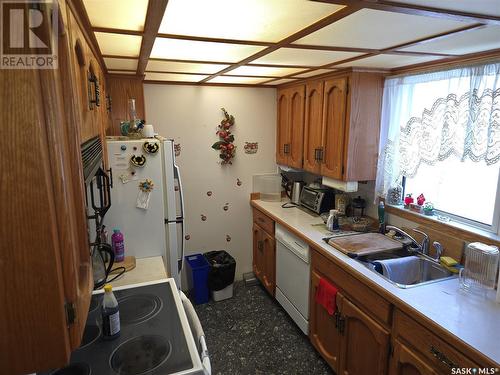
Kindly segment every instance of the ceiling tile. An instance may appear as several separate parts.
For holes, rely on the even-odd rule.
[[[476,29],[460,33],[443,38],[413,46],[402,50],[406,51],[423,52],[437,52],[453,54],[466,54],[500,48],[500,26],[489,26],[480,29]]]
[[[135,71],[131,72],[132,71],[128,71],[112,70],[108,70],[108,73],[111,74],[120,74],[135,75],[136,73]]]
[[[293,82],[297,80],[286,78],[288,79],[282,79],[274,81],[267,83],[264,84],[266,85],[278,85]]]
[[[238,75],[261,76],[274,76],[278,77],[291,74],[302,71],[302,68],[296,68],[274,67],[270,67],[248,66],[242,66],[237,68],[226,73],[228,75]]]
[[[251,62],[257,64],[293,65],[318,66],[346,59],[360,55],[360,53],[345,52],[329,51],[286,48],[282,48]]]
[[[310,72],[299,74],[294,75],[294,77],[302,78],[306,78],[314,76],[321,74],[330,73],[335,71],[336,70],[328,69],[318,69]]]
[[[163,33],[232,39],[276,42],[310,25],[342,8],[342,6],[301,0],[213,0],[209,1],[191,0],[170,0],[160,27],[159,32]]]
[[[459,28],[468,25],[461,22],[443,19],[403,14],[367,9],[363,9],[355,13],[298,40],[295,44],[322,45],[344,47],[383,49],[428,36]]]
[[[433,56],[414,56],[402,55],[386,54],[382,54],[354,61],[336,66],[337,67],[358,67],[371,68],[390,69],[398,67],[416,64],[439,59],[443,57]]]
[[[105,55],[120,55],[125,56],[138,57],[139,55],[142,40],[141,36],[118,34],[112,33],[94,32],[97,39],[101,53]]]
[[[218,76],[208,81],[210,83],[218,83],[239,84],[259,84],[261,83],[269,80],[269,78],[246,77],[240,77],[230,76],[224,75],[226,76]]]
[[[207,77],[207,75],[187,74],[183,74],[161,73],[152,73],[146,72],[145,76],[145,80],[172,81],[196,82],[200,81]]]
[[[258,46],[222,43],[194,41],[166,38],[156,38],[153,47],[151,55],[152,58],[178,59],[183,60],[214,61],[237,62],[261,50],[266,47]]]
[[[104,58],[105,64],[108,70],[136,70],[137,66],[138,60],[134,59],[108,58]]]
[[[139,31],[143,31],[148,4],[148,0],[83,0],[84,5],[90,20],[92,26],[97,27],[115,28],[119,29]]]
[[[500,16],[500,5],[498,0],[455,0],[451,1],[435,0],[399,0],[396,2],[400,3],[416,5],[451,10],[487,15]]]
[[[146,71],[162,71],[186,73],[213,74],[229,66],[229,65],[217,64],[191,63],[167,61],[149,60],[148,65],[147,63]]]

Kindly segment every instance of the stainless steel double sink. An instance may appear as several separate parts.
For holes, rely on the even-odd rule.
[[[369,269],[396,286],[405,289],[446,280],[456,277],[456,275],[440,265],[437,261],[430,257],[410,248],[401,249],[360,256],[353,259],[365,266]],[[410,271],[418,275],[417,280],[410,284],[406,284],[398,282],[384,275],[377,262],[383,260],[410,257],[416,257],[416,261],[409,263],[412,268]],[[398,267],[398,264],[391,265],[393,270]]]

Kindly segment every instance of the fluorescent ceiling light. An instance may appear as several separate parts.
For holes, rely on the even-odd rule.
[[[264,83],[267,85],[279,85],[296,81],[297,80],[291,79],[285,78],[287,79],[282,79],[270,82],[268,83]]]
[[[188,73],[211,74],[216,73],[221,70],[229,66],[230,65],[216,64],[195,63],[181,62],[165,61],[153,60],[149,60],[148,65],[147,63],[146,71],[160,71],[177,72]]]
[[[135,75],[136,73],[137,72],[125,71],[113,70],[109,70],[108,73],[111,74],[120,74]]]
[[[358,60],[353,61],[345,64],[339,65],[336,67],[360,67],[371,68],[390,69],[403,66],[416,64],[439,59],[443,57],[435,56],[416,56],[404,55],[386,54],[382,54]]]
[[[266,81],[270,79],[268,78],[246,77],[224,76],[218,76],[208,81],[210,83],[218,83],[239,84],[258,84]]]
[[[148,4],[148,0],[83,0],[84,5],[92,26],[97,27],[113,28],[120,29],[138,31],[143,31]]]
[[[344,6],[299,0],[175,0],[169,0],[159,31],[161,33],[231,39],[276,42],[298,31],[343,8]]]
[[[207,75],[187,74],[183,74],[161,73],[148,73],[148,71],[145,75],[145,80],[172,81],[194,82],[198,82],[202,80],[207,77]]]
[[[360,53],[331,51],[315,50],[302,49],[282,48],[251,62],[257,64],[292,65],[307,65],[313,67],[335,62],[360,55]]]
[[[142,37],[140,36],[112,33],[94,32],[99,45],[100,50],[103,55],[118,55],[125,56],[138,57],[142,41]]]
[[[137,68],[138,60],[134,59],[109,58],[104,58],[105,63],[108,70],[136,70]]]
[[[274,76],[278,77],[295,73],[304,70],[300,68],[271,67],[246,66],[242,66],[225,73],[228,75],[238,75],[261,76]]]
[[[335,71],[336,70],[326,69],[318,69],[310,72],[299,74],[294,75],[294,77],[302,78],[306,78],[318,75],[327,73],[331,73]]]
[[[260,51],[266,47],[258,46],[222,43],[194,41],[166,38],[156,38],[153,47],[151,55],[152,58],[177,59],[182,60],[214,61],[237,62]]]

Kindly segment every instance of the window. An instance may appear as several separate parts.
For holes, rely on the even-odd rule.
[[[379,160],[376,188],[378,196],[386,197],[390,188],[403,185],[405,194],[411,193],[415,198],[422,193],[432,203],[439,214],[495,233],[499,232],[500,202],[500,64],[489,64],[418,75],[390,78],[385,81],[382,115]]]

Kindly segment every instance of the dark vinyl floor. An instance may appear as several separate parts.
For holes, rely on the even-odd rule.
[[[212,366],[212,374],[216,375],[249,374],[334,374],[328,366],[311,345],[308,339],[289,317],[279,303],[270,297],[260,285],[252,286],[245,286],[243,282],[235,283],[234,295],[232,299],[195,306],[205,332],[208,347]]]

